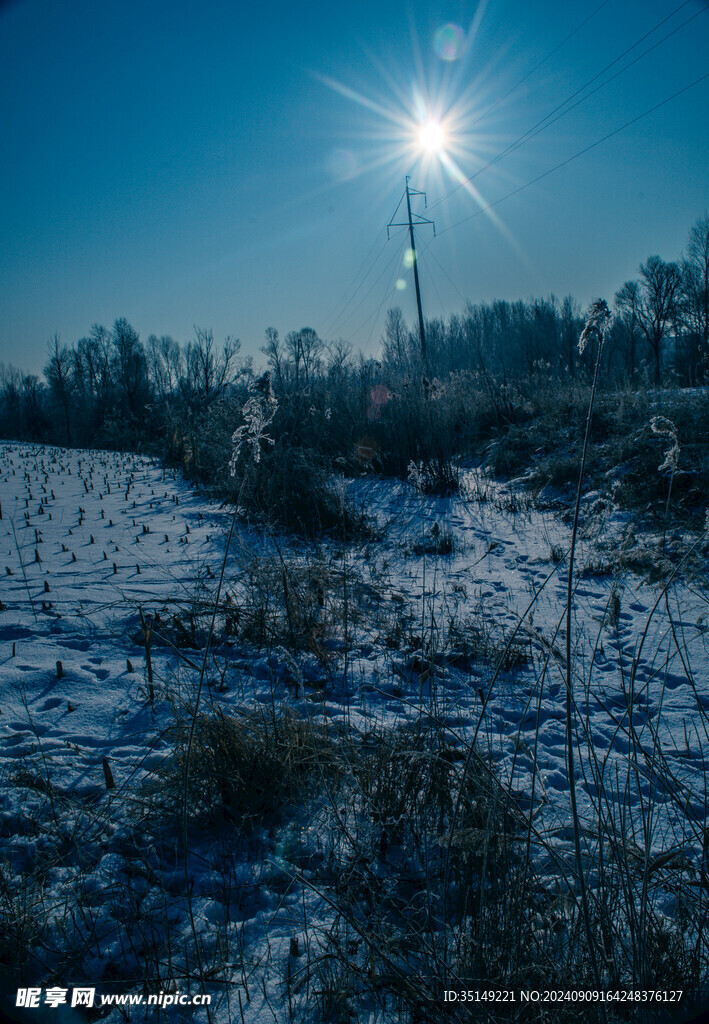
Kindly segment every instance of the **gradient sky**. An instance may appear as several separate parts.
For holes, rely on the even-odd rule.
[[[410,320],[416,312],[403,228],[386,241],[386,226],[403,192],[405,173],[427,194],[438,237],[428,227],[419,229],[421,288],[427,317],[460,311],[462,302],[571,293],[583,304],[598,295],[610,299],[650,253],[678,259],[692,223],[709,208],[709,78],[509,199],[503,198],[708,73],[709,3],[624,0],[489,0],[478,5],[454,0],[365,0],[356,4],[148,0],[14,0],[0,6],[0,105],[3,146],[0,182],[0,359],[36,373],[46,361],[47,343],[55,331],[71,345],[95,323],[126,316],[145,339],[152,332],[188,341],[196,325],[241,338],[243,352],[258,355],[267,325],[286,331],[312,325],[325,339],[341,338],[370,353],[377,349],[387,307],[400,304]],[[647,37],[575,98],[620,75],[523,145],[494,160],[648,32]],[[445,158],[423,157],[414,144],[419,119],[442,116],[452,132]],[[463,176],[477,173],[472,182],[449,195]]]

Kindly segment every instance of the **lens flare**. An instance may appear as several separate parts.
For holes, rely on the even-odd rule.
[[[443,60],[448,62],[458,60],[462,55],[465,39],[465,33],[461,27],[451,22],[440,27],[436,32],[434,36],[434,49],[438,57]]]
[[[358,172],[357,160],[352,151],[347,149],[334,149],[327,160],[327,168],[333,179],[340,182],[350,180],[356,176]]]

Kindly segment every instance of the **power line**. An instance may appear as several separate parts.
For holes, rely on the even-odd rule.
[[[436,295],[444,317],[446,314],[445,306],[430,268],[428,264],[422,264],[424,267],[431,283],[434,291]]]
[[[579,89],[531,129],[521,141],[513,145],[512,149],[516,150],[522,145],[549,127],[592,96],[626,71],[704,12],[705,9],[701,8],[687,19],[645,50],[630,62],[573,104],[562,111],[552,120],[547,119],[563,107],[613,65],[610,65]],[[617,58],[614,64],[621,58]]]
[[[567,97],[534,125],[514,140],[504,149],[473,174],[464,179],[448,192],[430,204],[431,209],[452,196],[467,184],[471,182],[534,136],[550,125],[544,123],[603,75],[668,21],[694,0],[684,0],[681,4],[628,47],[612,61],[595,74],[574,92]],[[601,88],[630,67],[657,46],[703,12],[704,8],[701,8],[681,25],[669,33],[637,58],[597,88]],[[552,123],[559,119],[598,90],[594,90],[576,104],[561,113]]]
[[[371,287],[348,314],[347,311],[351,304],[374,270],[385,251],[388,239],[383,244],[376,257],[371,263],[366,273],[336,317],[331,323],[328,329],[328,333],[333,334],[342,324],[346,323],[361,305],[364,300],[371,291]]]
[[[346,340],[353,341],[358,333],[374,318],[374,322],[370,331],[370,335],[368,339],[368,343],[376,323],[376,319],[379,315],[386,299],[392,290],[393,284],[389,284],[385,289],[381,301],[376,311],[370,314],[351,332]],[[381,280],[386,272],[401,256],[404,246],[400,245],[395,251],[393,256],[375,283],[375,285]],[[394,282],[398,275],[398,267],[395,266],[393,280]]]
[[[371,256],[381,235],[381,228],[377,233],[373,242],[369,250],[363,260],[360,266],[348,284],[339,298],[334,304],[326,315],[323,322],[326,323],[333,317],[340,304],[345,298],[353,284],[358,278]]]
[[[445,268],[440,262],[436,256],[434,251],[432,249],[431,255],[440,269],[446,277],[451,285],[458,295],[463,303],[467,301],[460,291],[450,275]]]
[[[367,291],[341,324],[341,326],[348,322],[357,311],[364,303],[374,289],[379,283],[391,267],[399,255],[399,250],[396,250],[389,261]],[[368,322],[369,317],[352,333],[356,333]]]
[[[391,293],[395,284],[390,283],[388,288],[385,291],[371,326],[365,347],[369,346],[376,325],[378,321],[385,302],[387,298]],[[397,276],[396,269],[395,272],[394,281],[395,283]]]
[[[472,122],[473,125],[478,123],[514,92],[533,74],[554,55],[604,7],[605,7],[610,0],[603,0],[603,2],[597,7],[583,20],[555,47],[550,51],[521,78],[502,96],[499,98]]]
[[[344,306],[340,308],[348,293],[354,284],[359,278],[362,272],[369,262],[372,254],[382,233],[382,228],[377,233],[373,243],[359,268],[342,294],[323,321],[323,331],[330,333],[363,285],[384,251],[388,240],[385,238],[377,255],[371,263],[367,272],[352,293]],[[330,329],[325,325],[331,324]]]
[[[491,209],[520,193],[557,170],[567,165],[586,153],[635,124],[702,82],[709,78],[709,71],[666,98],[625,123],[529,181],[489,204],[438,232],[441,235]]]

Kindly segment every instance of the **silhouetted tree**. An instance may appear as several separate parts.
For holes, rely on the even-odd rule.
[[[21,436],[29,440],[38,441],[45,439],[48,433],[50,424],[45,405],[46,388],[36,375],[32,374],[22,375],[21,378],[19,391],[20,399],[20,424]]]
[[[59,336],[56,332],[48,345],[49,359],[44,368],[44,375],[48,385],[51,398],[56,406],[61,410],[64,426],[67,446],[71,446],[72,440],[70,421],[70,410],[72,406],[73,390],[73,360],[72,355],[66,345],[60,346]]]
[[[706,368],[709,363],[709,215],[705,214],[702,218],[698,219],[691,229],[682,264],[682,273],[681,304],[683,324],[689,335],[693,349],[694,369],[701,364]]]
[[[139,413],[147,401],[149,394],[149,385],[145,353],[138,334],[125,318],[120,318],[115,321],[112,334],[113,368],[115,381],[122,403],[126,403],[132,426],[136,425]]]
[[[72,354],[74,362],[73,382],[77,403],[81,410],[80,426],[84,439],[93,439],[102,426],[114,397],[114,387],[111,366],[111,333],[105,326],[94,323],[88,337],[81,338]]]
[[[147,341],[146,350],[149,376],[155,396],[160,401],[164,402],[174,397],[178,392],[185,371],[184,360],[179,344],[167,334],[158,338],[154,335],[150,335]]]
[[[202,408],[206,408],[216,399],[222,396],[226,388],[233,382],[237,375],[236,356],[240,348],[239,339],[226,338],[221,352],[216,351],[212,329],[195,328],[195,340],[189,343],[186,353],[187,374],[190,388],[197,402]]]
[[[561,352],[565,367],[572,379],[575,375],[578,342],[583,323],[579,304],[569,295],[564,298],[559,314],[559,329],[561,344]]]
[[[394,307],[387,310],[383,343],[383,360],[388,366],[393,367],[402,372],[407,361],[408,329],[400,307]]]
[[[282,365],[284,357],[284,349],[279,337],[279,333],[277,329],[273,327],[267,327],[265,334],[265,343],[260,350],[267,358],[269,366],[271,370],[273,379],[279,392],[283,390],[283,369]]]
[[[651,256],[640,267],[641,278],[639,282],[627,282],[615,297],[616,306],[620,314],[637,327],[649,346],[653,355],[655,384],[659,385],[661,381],[662,351],[664,340],[676,325],[682,279],[678,264],[664,261],[658,256]]]

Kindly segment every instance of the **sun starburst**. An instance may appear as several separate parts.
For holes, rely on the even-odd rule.
[[[439,121],[433,118],[431,118],[419,126],[418,137],[418,144],[421,150],[425,153],[435,155],[445,151],[447,144],[447,133],[444,125]]]

